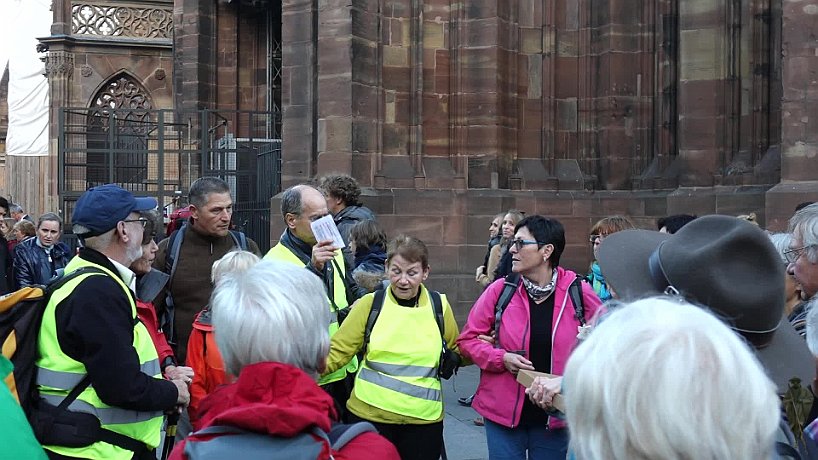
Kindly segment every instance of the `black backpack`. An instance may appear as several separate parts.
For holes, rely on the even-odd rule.
[[[495,305],[495,316],[494,333],[495,341],[494,346],[499,348],[499,333],[502,316],[518,287],[521,280],[519,273],[511,273],[505,277],[503,289]],[[584,303],[582,293],[582,282],[584,278],[578,275],[571,284],[568,290],[568,294],[574,307],[575,313],[575,317],[580,324],[581,329],[586,326]]]
[[[0,297],[0,338],[3,356],[10,360],[14,366],[13,372],[6,381],[13,395],[17,399],[27,416],[31,415],[33,403],[39,399],[36,382],[38,349],[37,342],[45,309],[51,294],[66,283],[79,276],[89,273],[104,274],[103,270],[93,267],[83,267],[53,281],[47,286],[29,286]]]
[[[70,412],[67,408],[90,384],[90,378],[86,375],[69,393],[57,407],[40,400],[37,381],[38,338],[45,310],[52,294],[71,280],[86,274],[105,275],[104,271],[96,267],[82,267],[74,271],[54,279],[46,286],[30,286],[0,297],[0,338],[3,355],[12,362],[14,369],[6,382],[11,392],[19,402],[37,438],[41,443],[77,447],[86,446],[98,441],[104,441],[135,452],[146,453],[148,448],[142,443],[115,432],[102,428],[97,418],[91,414]]]
[[[174,325],[175,307],[172,296],[171,291],[174,276],[177,268],[180,251],[188,225],[189,224],[185,223],[171,234],[167,245],[164,271],[169,277],[166,288],[165,306],[165,310],[160,320],[160,327],[163,331],[169,344],[175,348],[177,340]],[[234,242],[234,246],[242,250],[248,250],[247,236],[241,232],[230,230],[229,233]]]

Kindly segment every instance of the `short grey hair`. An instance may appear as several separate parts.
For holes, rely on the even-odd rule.
[[[784,254],[785,251],[787,251],[792,240],[792,235],[789,233],[776,233],[768,235],[776,250],[780,257],[783,264],[789,264]]]
[[[308,184],[298,184],[287,189],[282,193],[281,202],[281,211],[282,217],[286,217],[288,213],[300,216],[303,211],[302,192],[305,188],[312,188],[323,195],[324,192]]]
[[[86,238],[80,238],[82,242],[83,246],[97,251],[102,252],[109,248],[113,242],[115,231],[116,233],[116,228],[100,235]],[[74,224],[74,229],[76,234],[77,227],[85,228]]]
[[[208,200],[208,196],[212,193],[231,193],[230,187],[223,179],[216,177],[201,177],[192,183],[189,190],[188,197],[189,202],[200,209],[204,207]]]
[[[61,232],[63,228],[63,221],[61,217],[55,213],[51,212],[47,212],[40,216],[38,220],[37,227],[35,228],[39,229],[44,221],[54,221],[58,223],[58,227]]]
[[[566,416],[571,431],[570,448],[579,459],[655,459],[722,458],[767,459],[772,457],[775,435],[780,418],[779,403],[775,387],[747,344],[723,323],[704,309],[680,301],[663,298],[649,298],[624,306],[610,314],[575,351],[568,360],[562,385],[566,400]]]
[[[262,261],[243,273],[226,274],[219,280],[210,299],[216,342],[222,356],[226,371],[237,376],[245,366],[261,362],[277,362],[292,365],[317,378],[329,350],[329,339],[330,309],[323,285],[317,276],[300,266],[284,262]]]
[[[801,238],[801,244],[804,246],[811,246],[805,253],[809,261],[813,263],[818,263],[818,202],[805,207],[794,214],[789,223],[789,233],[794,234],[797,232]]]
[[[18,204],[13,203],[9,205],[9,210],[8,208],[9,213],[22,213],[24,212],[22,206]]]

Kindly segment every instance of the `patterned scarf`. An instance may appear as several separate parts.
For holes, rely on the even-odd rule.
[[[537,303],[547,298],[554,290],[557,280],[557,270],[554,269],[551,281],[544,287],[536,285],[534,282],[530,281],[527,277],[523,276],[522,279],[524,286],[529,296]]]
[[[610,300],[612,296],[608,289],[604,276],[602,274],[601,269],[598,263],[595,260],[591,266],[591,283],[594,290],[598,296],[602,301]]]

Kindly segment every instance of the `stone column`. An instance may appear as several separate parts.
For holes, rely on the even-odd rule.
[[[282,187],[285,188],[308,179],[316,173],[317,137],[317,52],[316,45],[318,29],[318,0],[282,0],[282,128],[283,132],[282,171]]]
[[[783,0],[782,53],[782,79],[783,83],[781,157],[781,183],[767,192],[766,208],[768,225],[777,230],[785,229],[788,221],[798,203],[809,200],[818,201],[818,41],[814,36],[814,31],[818,29],[818,0]]]

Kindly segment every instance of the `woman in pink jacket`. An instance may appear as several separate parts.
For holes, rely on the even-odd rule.
[[[568,438],[565,423],[532,403],[526,395],[525,388],[516,382],[516,374],[523,369],[562,375],[566,363],[576,344],[580,324],[568,291],[577,276],[574,272],[559,267],[559,260],[565,246],[564,228],[558,220],[536,215],[527,217],[517,224],[511,248],[513,272],[520,275],[520,281],[500,320],[499,330],[495,331],[495,307],[504,286],[504,279],[495,280],[484,292],[472,308],[466,325],[458,340],[463,354],[481,368],[481,378],[473,403],[474,409],[485,418],[487,441],[490,460],[527,458],[534,460],[566,457]],[[590,320],[600,307],[601,302],[587,283],[581,283],[585,319]],[[559,391],[560,379],[553,379],[548,397]],[[495,335],[494,345],[479,337]]]

